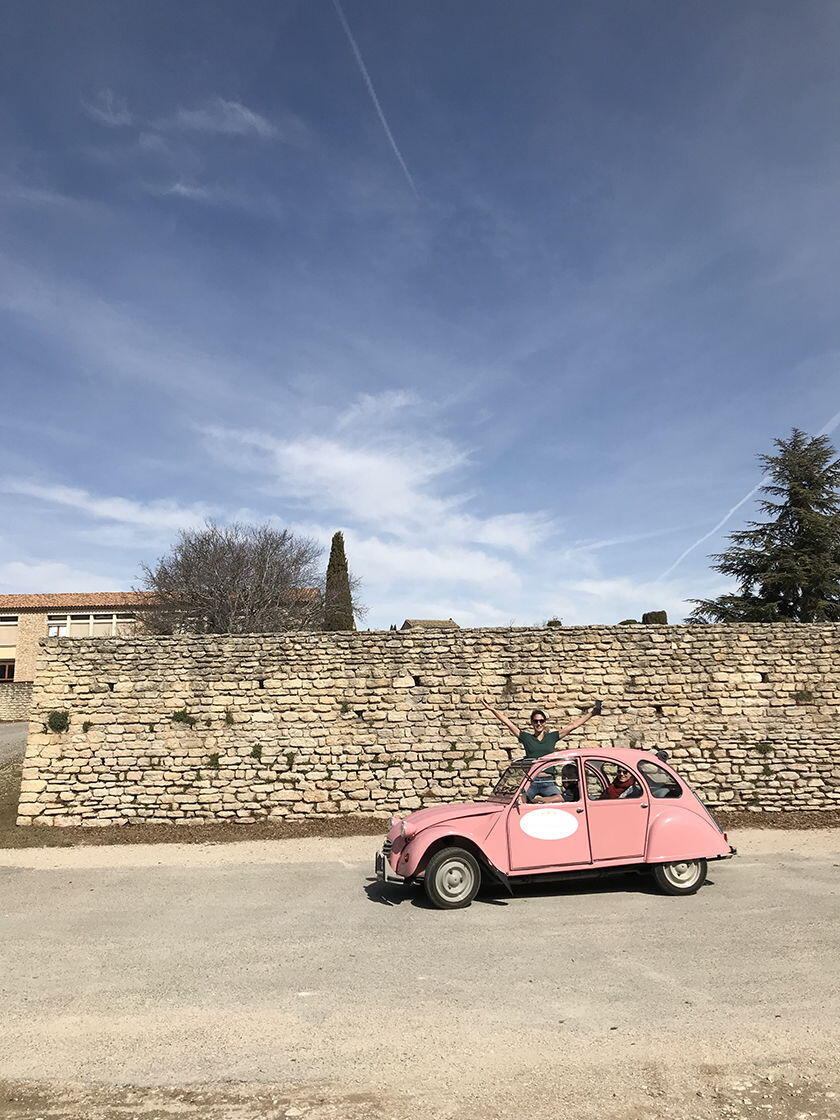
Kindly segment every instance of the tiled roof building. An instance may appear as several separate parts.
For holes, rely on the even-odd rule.
[[[129,633],[134,630],[144,609],[152,605],[155,595],[150,592],[96,592],[98,593],[0,594],[0,681],[33,681],[39,640],[47,636],[102,637]]]

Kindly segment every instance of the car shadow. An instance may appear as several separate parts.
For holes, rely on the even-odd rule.
[[[484,881],[473,904],[499,906],[508,906],[517,899],[524,899],[557,896],[582,896],[594,894],[610,894],[633,893],[665,897],[648,874],[626,873],[610,876],[541,882],[514,884],[512,896],[501,884]],[[395,882],[382,882],[372,878],[363,885],[369,901],[391,907],[407,903],[417,908],[428,910],[436,910],[419,884]],[[715,885],[713,880],[707,879],[701,890]]]

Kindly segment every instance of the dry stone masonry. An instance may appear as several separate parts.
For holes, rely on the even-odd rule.
[[[28,681],[10,681],[0,683],[0,722],[28,721],[32,692],[32,683]]]
[[[605,714],[569,736],[568,744],[662,747],[710,805],[760,810],[827,809],[840,807],[840,625],[755,624],[718,626],[643,626],[371,632],[43,641],[37,674],[19,810],[19,824],[95,825],[235,819],[246,821],[345,813],[387,814],[435,801],[481,796],[510,758],[522,754],[515,740],[479,705],[483,694],[525,726],[532,706],[545,707],[554,726],[568,722],[601,696]]]

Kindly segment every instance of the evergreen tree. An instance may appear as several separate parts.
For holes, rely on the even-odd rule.
[[[840,476],[840,461],[826,436],[810,437],[795,428],[788,439],[775,440],[778,454],[758,456],[765,469],[760,508],[769,520],[748,523],[749,528],[729,534],[730,545],[724,553],[713,555],[715,570],[738,580],[738,591],[712,600],[690,600],[697,605],[687,621],[694,622],[777,621],[820,622],[840,620]]]
[[[327,571],[324,601],[324,629],[328,631],[355,630],[354,610],[350,577],[345,553],[343,533],[339,531],[333,535]]]

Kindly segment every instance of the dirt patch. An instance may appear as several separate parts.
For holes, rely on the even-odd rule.
[[[16,821],[21,775],[21,761],[13,761],[0,768],[0,848],[43,847],[73,847],[91,845],[137,844],[210,844],[262,840],[314,838],[318,837],[381,836],[387,827],[387,817],[350,815],[321,816],[304,821],[229,822],[223,821],[186,825],[144,824],[98,827],[50,827],[38,826],[16,827]],[[810,812],[796,811],[789,812],[715,811],[715,815],[724,830],[755,829],[827,829],[840,827],[840,809]]]
[[[462,1120],[501,1120],[511,1115],[510,1101],[474,1099],[469,1105],[448,1100],[415,1102],[360,1092],[345,1093],[338,1090],[233,1084],[165,1087],[70,1085],[24,1082],[0,1082],[0,1120],[404,1120],[419,1113],[433,1120],[456,1117]],[[535,1118],[563,1113],[587,1120],[638,1120],[639,1115],[658,1120],[838,1120],[839,1094],[820,1082],[803,1078],[795,1072],[751,1073],[741,1077],[705,1069],[690,1077],[680,1092],[674,1084],[626,1087],[622,1093],[597,1091],[578,1096],[573,1113],[566,1108],[572,1101],[537,1102],[526,1111]]]
[[[760,811],[730,811],[714,810],[714,816],[725,831],[757,829],[807,830],[816,829],[834,829],[840,827],[840,809],[815,811],[764,812]]]
[[[382,1100],[368,1094],[339,1094],[324,1092],[282,1090],[271,1086],[226,1085],[220,1086],[158,1087],[66,1085],[31,1083],[0,1083],[0,1120],[292,1120],[382,1120],[391,1113],[385,1111]]]

